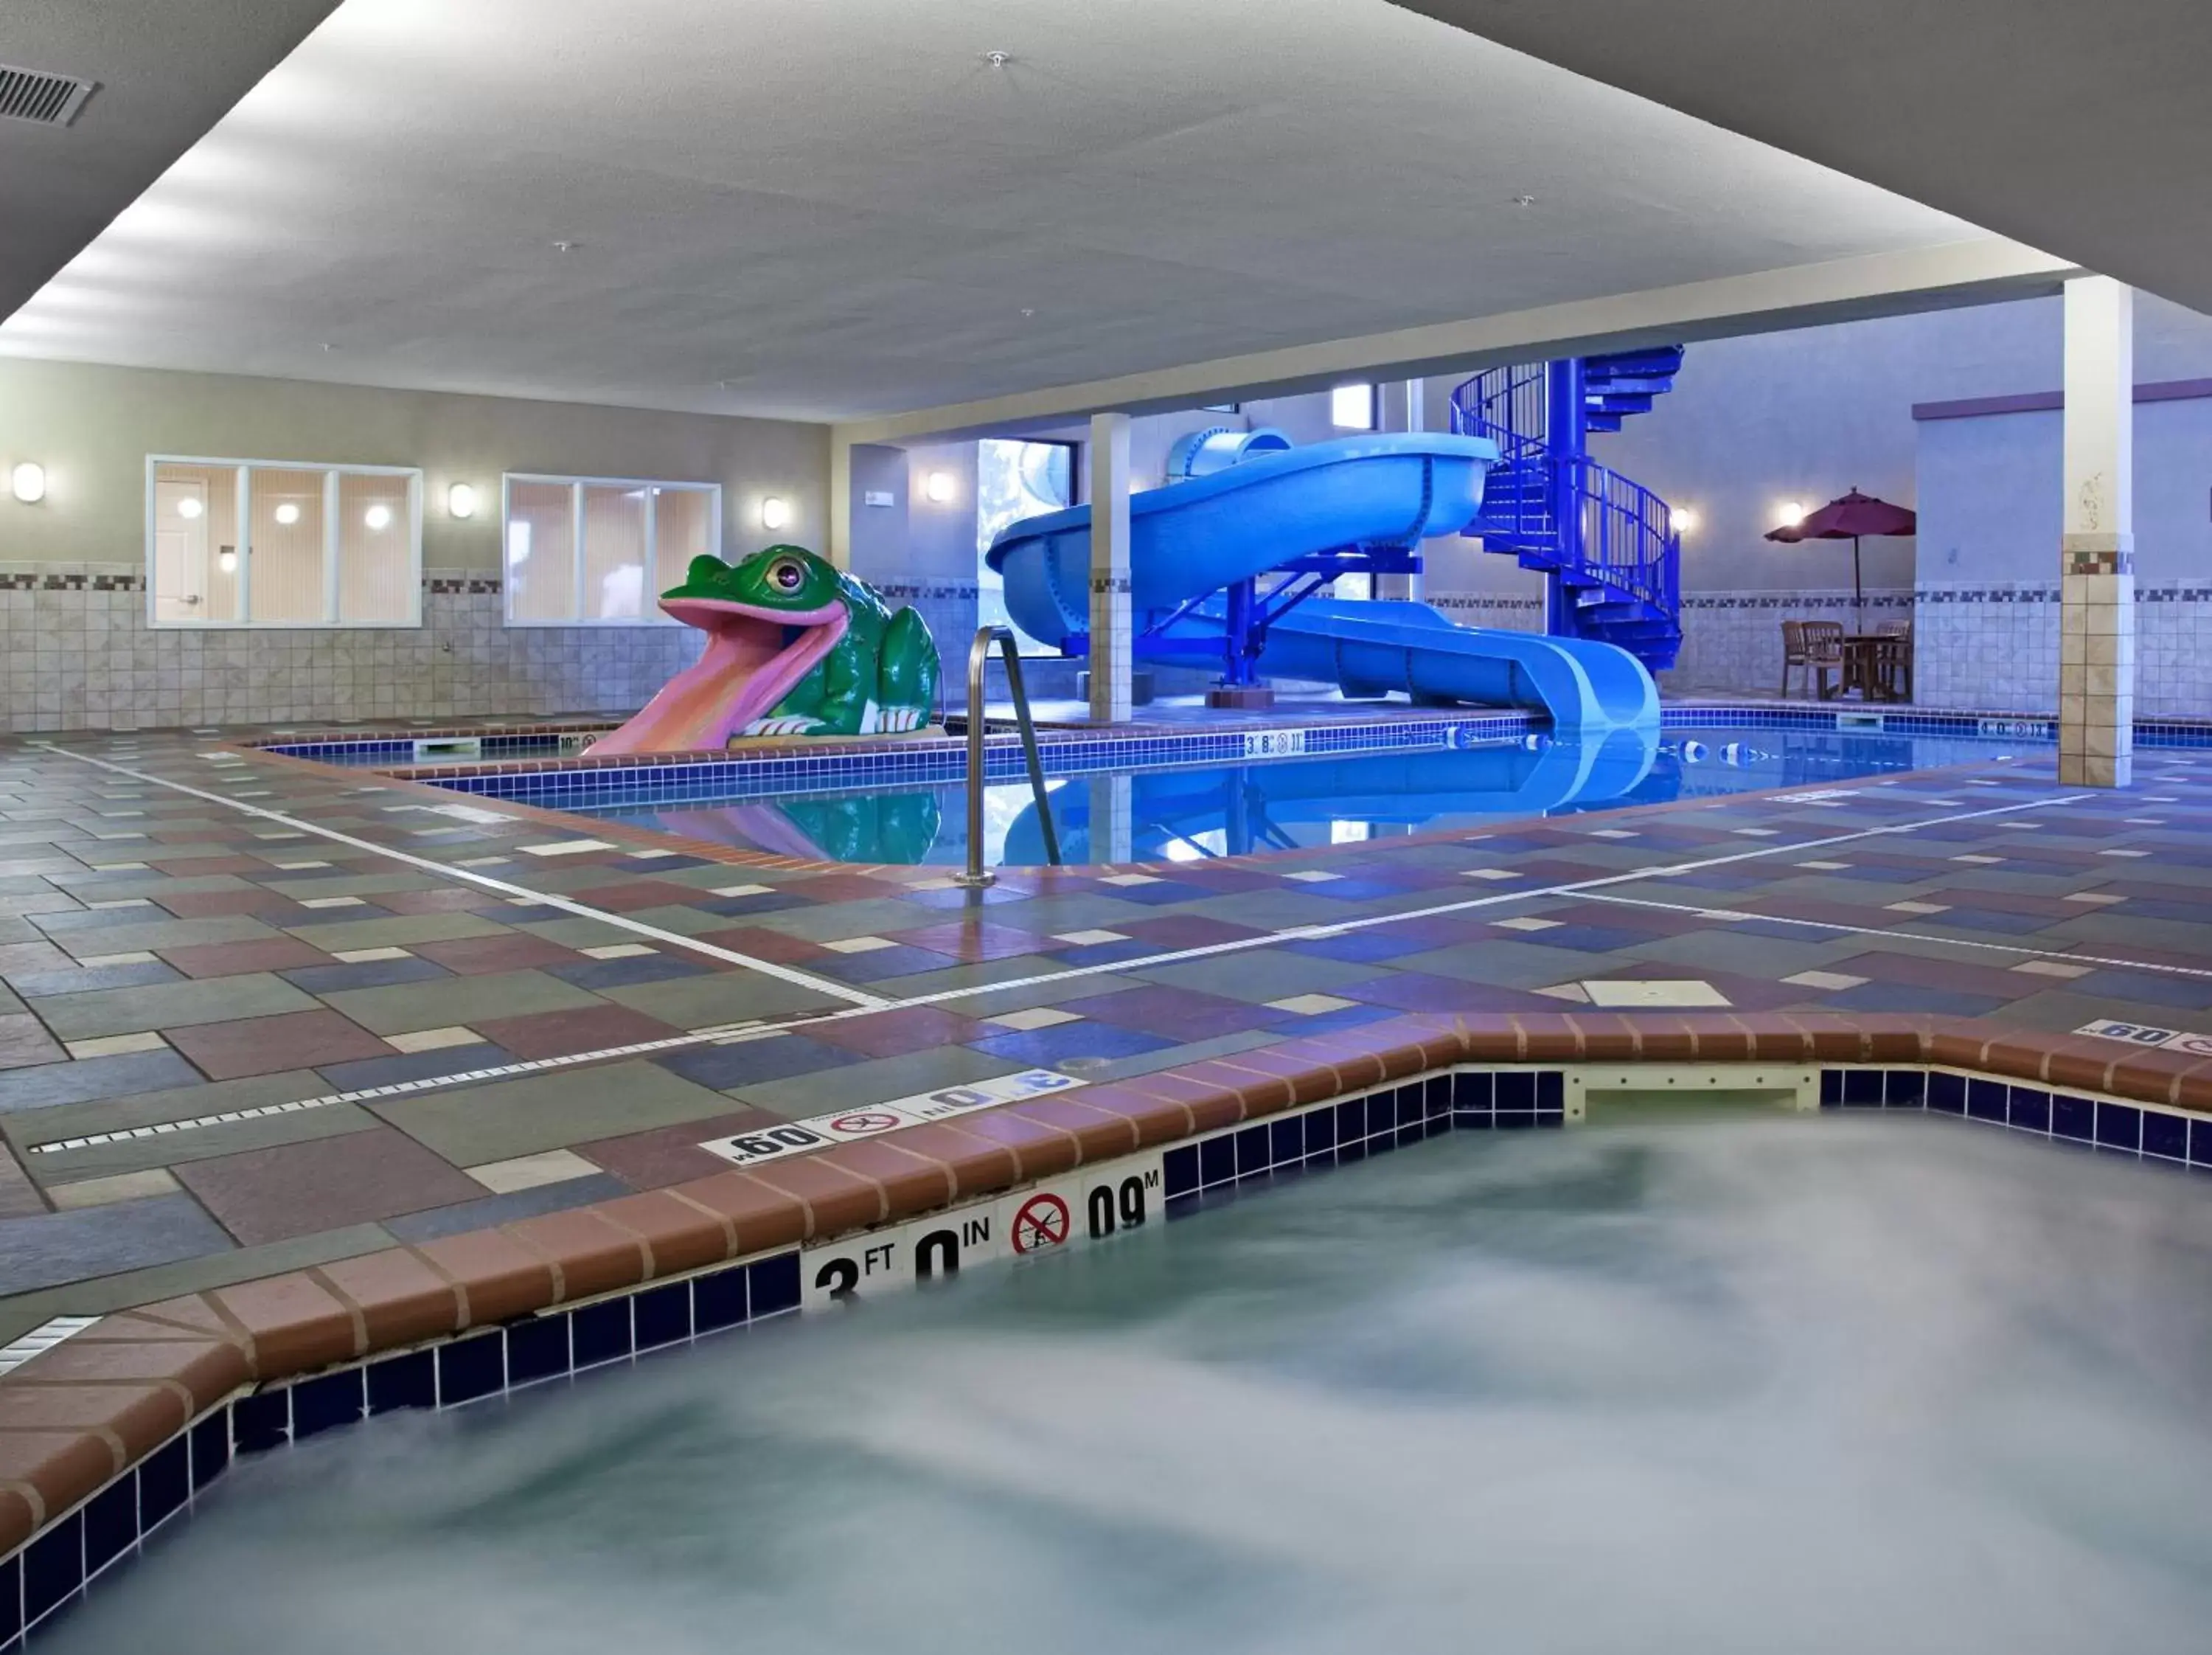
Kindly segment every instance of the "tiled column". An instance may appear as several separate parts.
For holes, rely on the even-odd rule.
[[[1133,717],[1130,573],[1130,419],[1125,413],[1108,412],[1092,416],[1089,447],[1089,498],[1091,503],[1089,661],[1090,714],[1093,723],[1127,722]]]
[[[2063,786],[2125,787],[2130,781],[2135,672],[2135,605],[2132,521],[2132,290],[2111,278],[2090,276],[2066,283],[2064,301],[2063,520],[2060,677],[2059,777]]]

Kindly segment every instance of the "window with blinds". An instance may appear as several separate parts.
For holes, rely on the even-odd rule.
[[[147,462],[147,583],[149,619],[157,627],[414,627],[421,625],[422,472],[417,469],[155,456]]]
[[[659,593],[682,583],[692,557],[720,552],[721,491],[720,484],[509,473],[503,483],[502,540],[507,617],[508,625],[671,624],[658,607]]]

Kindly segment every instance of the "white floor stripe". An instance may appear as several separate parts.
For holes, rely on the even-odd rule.
[[[44,1154],[221,1123],[260,1115],[296,1111],[343,1103],[364,1103],[629,1056],[709,1044],[844,1020],[877,1011],[936,1004],[1086,977],[1109,974],[1292,941],[1319,939],[1400,922],[1565,896],[1586,895],[1608,885],[1652,878],[1674,877],[1714,867],[1790,855],[1835,844],[1911,833],[1923,828],[2072,804],[2095,796],[2086,793],[1867,829],[1797,843],[1778,845],[1522,891],[1503,891],[1413,910],[1358,916],[1323,925],[1299,927],[1261,935],[1011,980],[973,984],[931,995],[850,1007],[843,1011],[793,1017],[776,1023],[729,1025],[665,1039],[516,1063],[176,1123],[30,1146],[29,1153]],[[1729,911],[1686,906],[1683,911],[1718,915]],[[345,840],[380,854],[392,854],[364,842]],[[2135,962],[2118,962],[2136,969],[2168,970]],[[1743,912],[1745,921],[1770,916]],[[1625,904],[1638,899],[1600,897]],[[419,864],[440,872],[437,863]]]
[[[538,892],[474,870],[435,861],[191,786],[135,770],[48,743],[39,743],[46,751],[360,849],[439,875],[463,880],[514,898],[524,898],[661,941],[672,946],[730,964],[833,996],[854,1006],[883,1010],[893,1002],[842,983],[657,928],[623,916],[593,909],[561,896]]]
[[[1753,910],[1722,910],[1594,892],[1589,898],[1593,901],[1746,922],[1755,922],[1818,929],[1842,934],[1897,939],[1969,949],[1992,951],[2080,964],[2212,979],[2212,970],[2086,954],[2015,943],[2004,943],[1937,935],[1898,928],[1871,927],[1778,916]]]
[[[987,992],[1042,985],[1081,976],[1102,974],[1237,952],[1280,942],[1319,939],[1414,919],[1437,916],[1559,896],[1580,895],[1612,885],[1655,878],[1670,878],[1741,862],[1761,860],[1876,837],[1911,833],[1928,827],[2067,805],[2095,796],[2084,794],[2025,804],[2015,804],[1853,831],[1790,844],[1777,844],[1680,863],[1647,867],[1619,873],[1527,890],[1505,891],[1417,909],[1367,916],[1181,950],[1162,955],[1079,968],[900,1001],[899,1006],[928,1005]]]

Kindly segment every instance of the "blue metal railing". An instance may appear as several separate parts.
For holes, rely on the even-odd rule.
[[[1679,540],[1666,502],[1643,486],[1583,455],[1556,453],[1547,441],[1546,369],[1538,363],[1489,369],[1456,387],[1450,404],[1453,431],[1486,438],[1498,444],[1502,460],[1492,473],[1481,515],[1468,531],[1549,559],[1562,573],[1605,585],[1623,598],[1648,603],[1672,621],[1679,612]],[[1579,546],[1570,546],[1554,517],[1555,479],[1579,506]]]

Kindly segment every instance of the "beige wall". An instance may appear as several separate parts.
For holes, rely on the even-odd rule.
[[[26,507],[0,490],[0,563],[139,563],[143,559],[144,459],[154,453],[222,458],[421,466],[426,473],[423,560],[426,569],[496,569],[499,487],[504,471],[572,473],[708,482],[724,485],[724,556],[736,557],[779,538],[821,548],[827,538],[828,428],[796,423],[0,358],[0,477],[22,459],[43,464],[50,478],[46,502]],[[447,514],[446,492],[453,482],[471,483],[480,496],[477,517],[463,522]],[[791,502],[792,523],[774,536],[758,527],[759,500],[772,493]]]

